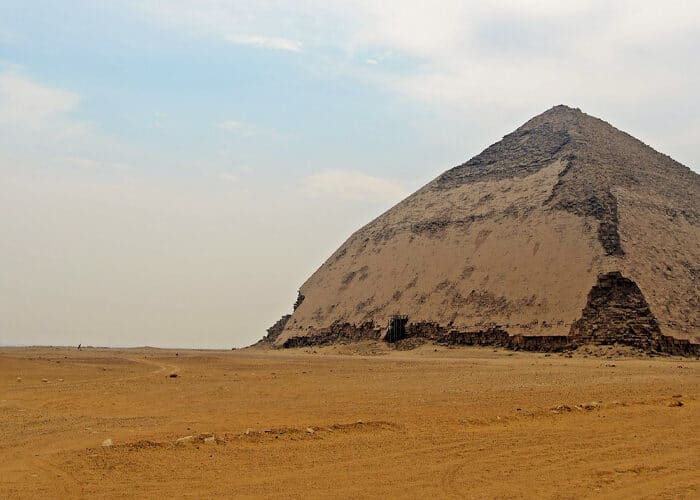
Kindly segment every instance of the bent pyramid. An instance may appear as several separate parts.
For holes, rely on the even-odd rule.
[[[398,341],[408,337],[420,337],[439,342],[500,345],[545,350],[585,343],[623,343],[646,349],[685,354],[700,353],[700,175],[601,120],[566,106],[557,106],[532,119],[466,163],[449,170],[356,232],[302,285],[294,312],[269,330],[268,340],[279,346],[322,344],[342,340],[379,339]]]

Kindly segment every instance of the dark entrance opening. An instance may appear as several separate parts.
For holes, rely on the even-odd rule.
[[[387,342],[396,342],[406,337],[406,327],[408,320],[408,316],[404,315],[393,315],[390,320],[387,333],[384,340]]]

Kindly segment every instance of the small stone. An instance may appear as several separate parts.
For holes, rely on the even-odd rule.
[[[170,373],[168,377],[171,378],[177,378],[178,376],[178,374],[176,373]]]
[[[204,443],[209,444],[214,444],[216,443],[216,439],[215,436],[209,436],[204,438]]]
[[[42,378],[42,382],[44,383],[48,383],[49,381],[48,379],[44,378]]]
[[[554,412],[557,413],[566,412],[570,412],[572,409],[568,405],[562,404],[560,404],[550,409]]]
[[[313,428],[309,427],[307,429],[306,427],[306,432],[310,434],[314,434],[315,432]]]
[[[17,377],[16,380],[17,382],[21,382],[22,380],[22,378],[21,377]]]
[[[175,443],[178,444],[185,444],[193,442],[195,438],[193,435],[188,435],[190,436],[185,436],[177,439]]]
[[[58,381],[58,382],[62,382],[65,380],[63,378],[59,378]]]
[[[684,406],[684,403],[682,401],[678,400],[670,403],[669,402],[669,407],[680,407]]]
[[[111,447],[113,444],[113,440],[108,438],[103,441],[101,445],[103,446],[101,447]]]

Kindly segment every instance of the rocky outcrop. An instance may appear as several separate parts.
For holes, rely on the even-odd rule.
[[[292,316],[291,314],[285,314],[277,322],[267,329],[267,335],[262,338],[256,345],[274,344],[275,342],[284,330],[288,322]],[[301,292],[298,292],[297,298],[293,306],[294,312],[301,305],[305,297]]]
[[[305,296],[299,291],[298,290],[298,295],[296,300],[293,306],[293,310],[296,311],[296,310],[303,302],[305,298]]]
[[[426,322],[419,322],[405,325],[405,330],[398,334],[395,326],[389,325],[385,333],[371,322],[358,326],[347,323],[337,324],[326,330],[303,336],[292,337],[283,344],[284,348],[328,345],[340,342],[349,342],[367,340],[383,340],[405,350],[408,340],[418,340],[432,342],[437,344],[457,346],[489,346],[531,351],[554,352],[576,347],[568,336],[536,336],[510,335],[504,330],[497,326],[489,327],[479,330],[464,332],[446,328],[436,323]],[[421,345],[422,341],[412,344],[412,346]]]
[[[262,338],[257,344],[273,344],[284,330],[285,326],[291,317],[290,313],[282,316],[276,323],[266,330],[268,334]]]
[[[355,325],[347,323],[336,322],[328,328],[318,332],[314,332],[304,336],[291,337],[283,343],[283,348],[297,347],[301,347],[317,345],[327,345],[340,342],[355,342],[367,340],[380,340],[383,331],[372,322],[368,322],[360,325]]]
[[[439,344],[450,345],[488,346],[507,348],[517,350],[541,351],[548,352],[560,351],[569,348],[575,347],[568,337],[564,335],[528,336],[522,335],[511,335],[500,326],[492,326],[470,331],[461,331],[443,327],[436,323],[424,322],[408,324],[406,331],[406,338],[416,337],[423,338]]]

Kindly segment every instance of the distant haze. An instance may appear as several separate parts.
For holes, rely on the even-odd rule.
[[[692,1],[472,2],[206,1],[26,2],[8,0],[0,9],[0,344],[132,345],[226,347],[248,345],[293,305],[297,288],[353,231],[443,171],[470,158],[531,117],[563,102],[602,118],[697,171],[700,164],[700,68],[695,61],[700,50],[700,6]]]

